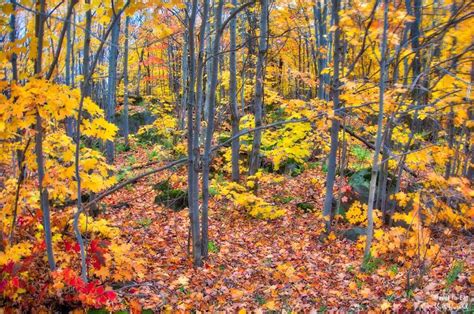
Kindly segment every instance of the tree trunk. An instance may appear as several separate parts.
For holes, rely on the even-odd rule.
[[[71,77],[72,76],[71,71],[72,67],[71,62],[71,57],[73,53],[72,46],[71,28],[71,24],[69,22],[66,27],[67,27],[66,42],[66,46],[65,69],[65,81],[66,85],[71,86],[72,86],[72,82]],[[73,126],[73,118],[71,117],[67,117],[66,120],[66,134],[71,137],[73,137],[74,133]],[[69,1],[73,1],[75,0],[71,0]]]
[[[12,44],[16,41],[16,11],[15,13],[16,7],[16,2],[15,0],[11,0],[12,8],[12,12],[10,16],[10,20],[9,22],[11,31],[10,29],[9,39]],[[12,68],[12,81],[17,82],[18,80],[17,54],[14,51],[11,55],[10,60]]]
[[[203,79],[204,67],[205,63],[204,60],[206,36],[208,20],[209,10],[209,0],[204,0],[203,12],[202,16],[202,20],[200,28],[200,36],[199,47],[197,63],[196,88],[196,98],[195,100],[197,108],[196,113],[196,120],[194,126],[194,130],[195,134],[200,134],[200,126],[202,117],[203,103],[204,99],[203,92],[203,85],[204,77]],[[194,145],[196,148],[199,144],[199,137],[194,137]]]
[[[242,114],[244,115],[245,113],[245,83],[246,77],[244,69],[245,65],[245,62],[246,58],[244,53],[242,53],[242,69],[241,76],[242,74],[241,81],[242,83],[240,97]],[[244,40],[246,32],[245,31],[245,19],[242,15],[241,23],[241,27],[240,32],[241,30],[241,36],[242,40]]]
[[[187,40],[190,35],[185,32],[183,37],[184,37],[183,49],[182,54],[181,66],[182,76],[182,90],[180,112],[179,121],[179,125],[180,129],[184,129],[185,123],[186,110],[188,101],[187,102],[188,90],[188,45]]]
[[[209,4],[209,0],[204,0],[203,7],[203,11],[201,19],[199,48],[197,66],[197,84],[196,97],[195,101],[196,105],[194,129],[193,148],[196,155],[195,157],[197,160],[199,153],[199,139],[201,124],[203,105],[203,88],[204,58],[207,27],[208,26]],[[203,184],[202,189],[203,199],[201,223],[201,253],[203,258],[208,258],[208,218],[206,192],[208,196],[208,181],[206,186],[205,183],[205,176],[203,173]],[[198,174],[197,169],[195,169],[195,179],[197,182]],[[198,162],[195,167],[198,165]]]
[[[326,222],[326,232],[329,233],[331,228],[332,204],[334,196],[333,194],[336,171],[336,164],[338,144],[338,135],[340,127],[339,119],[333,118],[330,133],[331,140],[330,149],[330,153],[328,159],[328,170],[326,180],[326,193],[323,211],[323,215]],[[332,0],[332,16],[333,26],[336,27],[334,34],[334,50],[333,55],[334,71],[331,90],[334,112],[339,115],[338,110],[340,106],[339,101],[339,76],[340,54],[340,40],[339,17],[340,0]]]
[[[255,128],[259,128],[262,124],[263,108],[263,102],[264,94],[263,90],[264,86],[264,74],[267,48],[268,24],[268,0],[260,0],[261,8],[259,48],[257,61],[256,72],[255,98],[254,105]],[[262,133],[262,129],[257,129],[254,134],[252,149],[249,159],[249,175],[254,175],[257,171],[260,165],[260,150]]]
[[[109,54],[108,81],[107,101],[106,108],[106,118],[109,123],[114,123],[115,118],[114,120],[116,101],[116,93],[117,71],[118,45],[119,36],[120,28],[120,18],[114,25],[112,31],[111,42]],[[114,160],[114,142],[109,140],[106,143],[106,158],[108,163],[112,164]]]
[[[207,121],[204,155],[202,160],[203,166],[202,189],[203,198],[202,209],[202,254],[204,258],[208,258],[208,212],[209,190],[209,182],[210,164],[212,139],[214,131],[214,127],[216,92],[218,73],[218,62],[220,42],[223,4],[224,0],[219,0],[215,13],[215,36],[213,44],[212,57],[212,62],[209,96],[210,94]]]
[[[313,6],[314,17],[315,23],[315,29],[317,45],[318,47],[317,52],[318,58],[317,62],[318,66],[318,76],[320,84],[319,84],[317,93],[319,98],[328,100],[327,96],[326,89],[329,84],[329,73],[322,73],[323,69],[327,68],[327,59],[324,50],[327,49],[326,24],[327,10],[327,6],[321,7],[321,1],[317,1],[316,5]]]
[[[367,220],[368,220],[366,241],[364,253],[364,262],[370,257],[370,253],[373,236],[373,227],[374,223],[373,218],[373,213],[376,189],[377,187],[377,179],[380,168],[380,159],[379,155],[381,150],[382,144],[383,123],[384,107],[384,101],[385,83],[387,75],[387,43],[388,21],[388,7],[389,3],[388,0],[384,0],[384,19],[383,34],[381,46],[380,72],[379,93],[379,109],[377,123],[377,129],[374,154],[373,157],[373,163],[371,173],[371,178],[369,186],[368,207]]]
[[[199,214],[199,205],[198,198],[199,194],[198,179],[199,151],[199,147],[195,147],[195,137],[199,137],[199,134],[194,134],[193,129],[193,118],[196,107],[194,101],[195,95],[194,91],[195,85],[195,57],[194,34],[194,29],[196,20],[198,1],[192,0],[191,7],[191,14],[188,21],[188,36],[187,40],[188,50],[188,67],[187,94],[187,115],[188,119],[187,123],[188,135],[188,190],[189,206],[193,254],[193,261],[195,266],[202,266],[202,261]]]
[[[125,147],[128,148],[129,146],[129,114],[128,101],[129,103],[129,94],[128,85],[129,81],[128,72],[128,65],[129,43],[129,27],[130,17],[128,16],[126,17],[124,34],[125,38],[124,48],[123,65],[124,94],[123,103],[124,107],[123,116],[123,128]]]
[[[144,50],[143,48],[139,54],[139,58],[137,74],[137,81],[136,94],[138,98],[140,95],[140,91],[141,75],[141,71],[144,55]]]
[[[237,17],[234,17],[230,23],[230,52],[229,59],[230,67],[230,80],[229,84],[230,104],[231,113],[232,135],[234,138],[239,132],[239,123],[240,119],[239,110],[237,102],[237,81],[236,58],[236,31]],[[237,137],[232,141],[231,146],[232,156],[231,160],[232,168],[232,181],[238,182],[240,177],[239,162],[239,153],[240,147],[239,138]],[[237,0],[232,0],[232,4],[235,10],[237,6]]]
[[[50,218],[49,195],[47,187],[43,186],[45,171],[43,151],[43,139],[44,131],[42,125],[42,119],[37,108],[36,116],[35,152],[38,170],[38,175],[40,198],[40,206],[42,213],[42,218],[48,262],[51,271],[53,271],[56,267],[53,250],[52,241],[52,236]],[[40,76],[42,69],[42,55],[43,47],[44,29],[46,6],[45,0],[37,0],[36,4],[40,11],[35,16],[35,36],[37,40],[37,53],[34,68],[34,72],[36,76]]]
[[[87,259],[84,241],[79,228],[79,217],[82,207],[82,196],[80,172],[79,164],[80,158],[80,137],[81,133],[80,126],[82,114],[82,108],[80,106],[76,123],[76,132],[75,171],[77,186],[77,208],[73,222],[73,227],[76,238],[80,248],[81,266],[81,278],[87,283]],[[92,13],[90,9],[86,11],[86,23],[84,33],[83,62],[83,68],[84,80],[81,86],[81,105],[84,98],[90,96],[89,72],[90,70],[90,49],[91,35],[90,35],[92,20]],[[90,0],[86,0],[86,4],[90,4]]]

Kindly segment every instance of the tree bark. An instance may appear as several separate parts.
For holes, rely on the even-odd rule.
[[[16,1],[14,0],[9,0],[12,5],[12,11],[13,11],[10,16],[10,20],[9,22],[11,31],[10,29],[9,39],[12,44],[16,41]],[[12,81],[17,82],[18,80],[18,72],[17,59],[17,55],[14,51],[11,55],[10,60],[12,68]]]
[[[371,178],[369,186],[368,207],[367,219],[368,223],[367,228],[367,234],[364,255],[364,262],[370,257],[370,253],[373,236],[373,228],[374,224],[373,217],[373,213],[376,189],[377,189],[377,179],[380,169],[380,159],[379,155],[381,150],[382,144],[383,123],[384,107],[384,101],[385,83],[387,75],[387,43],[388,21],[388,7],[389,3],[388,0],[384,0],[384,22],[381,49],[380,70],[379,95],[379,109],[377,123],[377,129],[374,156],[373,154],[373,163],[371,173]]]
[[[193,129],[194,113],[196,108],[194,100],[195,96],[194,90],[195,86],[195,57],[194,34],[194,29],[196,20],[198,1],[192,0],[191,7],[191,13],[188,22],[188,36],[187,40],[188,50],[188,69],[187,92],[187,109],[188,149],[188,189],[189,207],[192,241],[193,262],[196,267],[202,266],[202,257],[200,233],[199,206],[198,198],[199,194],[198,180],[199,148],[194,146],[195,137],[199,137],[199,134],[194,134]]]
[[[72,75],[71,71],[72,67],[71,61],[72,62],[71,58],[73,53],[73,49],[71,33],[71,25],[69,22],[67,26],[66,41],[66,46],[65,69],[65,82],[67,86],[72,86],[72,81],[71,77]],[[67,117],[66,120],[66,134],[71,137],[73,137],[74,133],[73,128],[73,118],[71,117]],[[75,0],[71,0],[69,1],[73,1]]]
[[[118,45],[119,36],[120,28],[120,17],[113,27],[112,31],[110,47],[109,56],[108,79],[107,103],[106,106],[106,118],[109,123],[114,123],[115,118],[114,120],[116,101],[116,93],[117,71]],[[109,140],[106,143],[106,158],[108,163],[112,164],[114,160],[114,142]]]
[[[77,242],[79,243],[81,262],[81,278],[87,283],[87,259],[84,241],[79,228],[79,218],[82,207],[82,195],[79,160],[80,162],[80,125],[82,118],[82,103],[84,98],[90,95],[89,79],[90,59],[90,47],[91,35],[90,35],[92,20],[92,14],[90,9],[86,11],[86,22],[84,34],[83,61],[83,69],[84,79],[81,86],[81,103],[79,107],[77,120],[76,123],[76,134],[75,142],[76,140],[75,163],[75,172],[77,184],[77,209],[73,221],[73,227]],[[86,0],[86,4],[90,4],[90,0]]]
[[[326,233],[329,233],[331,228],[332,206],[334,186],[336,171],[336,164],[338,144],[338,135],[340,127],[340,123],[337,117],[332,120],[332,122],[330,133],[331,142],[330,147],[330,151],[328,159],[328,169],[326,179],[326,193],[323,211],[323,215],[326,222]],[[339,17],[340,0],[332,0],[332,16],[333,26],[336,28],[334,32],[334,42],[333,63],[334,65],[332,81],[331,93],[333,104],[333,108],[336,116],[339,116],[339,84],[340,86],[339,77],[340,53],[340,40]]]
[[[210,164],[212,139],[214,131],[214,127],[216,92],[218,73],[218,62],[220,42],[223,4],[224,0],[219,0],[216,10],[215,19],[215,30],[216,32],[214,40],[212,53],[213,59],[211,71],[209,96],[210,94],[207,122],[205,144],[203,160],[202,192],[203,196],[202,211],[202,254],[204,258],[208,258],[208,213],[209,191],[209,184]]]
[[[40,205],[42,213],[42,218],[45,240],[48,262],[51,272],[56,268],[52,243],[52,237],[50,217],[49,197],[48,188],[43,185],[45,174],[45,169],[43,151],[43,139],[44,131],[42,125],[42,119],[38,108],[37,107],[36,116],[35,152],[38,170],[38,175],[40,198]],[[34,72],[36,76],[40,76],[42,71],[42,55],[43,47],[44,29],[46,6],[45,0],[37,0],[36,4],[39,9],[35,16],[35,36],[37,40],[37,53],[34,68]]]
[[[239,110],[237,102],[237,81],[236,58],[236,33],[237,17],[234,17],[230,23],[230,53],[229,57],[230,77],[229,87],[230,101],[231,115],[232,133],[232,137],[239,133],[239,123],[240,119]],[[239,160],[239,155],[240,145],[239,140],[237,137],[231,144],[232,158],[231,156],[232,172],[232,181],[238,182],[240,177]],[[235,9],[237,6],[237,0],[232,0],[232,4]]]
[[[256,70],[256,75],[255,96],[254,107],[255,127],[257,128],[262,125],[263,110],[264,86],[264,75],[267,47],[268,25],[268,0],[260,0],[261,10],[260,27],[259,46]],[[259,128],[254,134],[251,153],[249,159],[249,175],[254,175],[257,171],[260,165],[260,151],[262,132]]]
[[[124,94],[123,103],[124,107],[123,116],[123,124],[124,140],[125,146],[128,150],[129,144],[129,111],[128,105],[129,99],[129,89],[128,82],[129,84],[128,69],[129,42],[129,27],[130,17],[128,16],[126,17],[124,34],[125,38],[124,48],[123,65]]]

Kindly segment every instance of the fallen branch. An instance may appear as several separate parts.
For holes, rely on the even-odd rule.
[[[166,165],[155,169],[150,170],[134,177],[117,184],[110,189],[103,192],[98,195],[92,200],[83,206],[84,209],[89,207],[107,196],[128,185],[134,183],[140,179],[158,172],[163,171],[178,165],[185,163],[189,159],[185,158],[180,158],[182,159],[177,160]]]
[[[361,142],[367,147],[373,150],[375,149],[375,148],[374,144],[373,144],[366,139],[358,135],[353,131],[345,126],[341,126],[345,131],[355,138]],[[419,176],[413,171],[407,167],[403,165],[403,170],[404,170],[411,175],[416,178]],[[385,149],[388,151],[388,155],[392,158],[393,158],[397,156],[393,154],[388,147],[384,146],[384,150]],[[381,151],[380,154],[383,154],[383,151]]]

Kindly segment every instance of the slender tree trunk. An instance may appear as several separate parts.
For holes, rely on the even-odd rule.
[[[448,129],[448,145],[450,152],[452,151],[454,144],[455,137],[454,116],[454,112],[452,104],[450,107],[450,112],[448,115],[447,127]],[[444,176],[447,180],[451,174],[452,167],[452,163],[449,159],[446,164],[445,172]]]
[[[144,51],[143,47],[141,51],[139,54],[139,58],[137,74],[137,84],[136,93],[137,97],[140,97],[140,92],[141,75],[141,71],[144,55]]]
[[[89,75],[90,63],[90,50],[91,34],[92,18],[92,14],[91,10],[86,10],[86,22],[84,34],[83,58],[83,65],[82,63],[83,72],[85,79]],[[82,88],[82,92],[84,95],[84,97],[90,97],[91,91],[90,84],[83,84]],[[90,5],[90,0],[86,0],[86,4],[89,3]]]
[[[194,134],[193,129],[193,118],[195,110],[195,95],[194,91],[195,85],[195,57],[194,34],[194,29],[196,20],[198,1],[192,0],[191,7],[191,13],[188,22],[188,36],[187,40],[188,48],[188,68],[189,74],[187,82],[187,115],[188,119],[187,123],[188,135],[188,191],[191,231],[192,237],[193,261],[195,266],[202,266],[202,257],[200,233],[199,205],[198,198],[199,194],[198,179],[199,155],[199,147],[195,147],[194,137],[199,137],[199,134]]]
[[[205,63],[204,61],[206,34],[208,27],[209,4],[209,0],[204,0],[203,9],[202,20],[200,28],[200,36],[198,55],[197,64],[196,87],[196,119],[194,126],[194,130],[195,134],[200,134],[200,128],[202,116],[203,104],[204,99],[203,94],[203,75]],[[199,137],[194,137],[194,143],[195,149],[199,144]]]
[[[380,168],[380,159],[379,155],[381,150],[383,139],[382,141],[383,126],[384,104],[385,83],[387,76],[387,43],[388,21],[388,6],[389,4],[388,0],[384,0],[384,22],[381,49],[380,71],[379,94],[379,109],[377,123],[377,129],[374,154],[373,157],[373,162],[369,187],[368,207],[367,220],[368,220],[367,233],[364,255],[364,260],[370,257],[370,253],[373,236],[373,227],[374,223],[373,218],[373,213],[376,189],[377,187],[377,179]]]
[[[72,69],[71,60],[72,54],[74,53],[72,47],[73,49],[72,42],[73,38],[71,36],[71,25],[69,22],[66,27],[67,27],[66,42],[66,46],[65,69],[65,82],[67,86],[72,86],[71,69]],[[74,133],[73,126],[73,118],[71,117],[67,117],[66,120],[66,134],[71,137],[73,137]],[[73,0],[68,0],[71,1],[75,1]]]
[[[115,110],[116,102],[116,93],[117,71],[118,46],[120,27],[120,19],[115,24],[112,31],[110,51],[109,54],[108,82],[107,100],[106,111],[106,117],[108,122],[114,123]],[[109,140],[106,143],[106,156],[108,164],[112,164],[114,160],[114,142]]]
[[[182,84],[181,82],[182,88],[181,102],[180,113],[180,117],[179,121],[180,129],[184,129],[185,123],[186,110],[188,101],[187,102],[188,92],[188,45],[187,41],[190,35],[185,31],[184,39],[181,64],[182,78]]]
[[[255,97],[254,106],[255,127],[258,128],[262,126],[263,108],[263,102],[264,94],[263,90],[264,86],[264,74],[267,48],[268,24],[268,0],[260,0],[261,9],[259,49],[258,54],[256,72]],[[249,174],[254,175],[257,171],[260,165],[260,148],[261,144],[262,130],[258,129],[254,133],[252,148],[249,163]]]
[[[316,39],[318,48],[317,50],[318,60],[317,62],[318,66],[318,72],[319,84],[317,93],[319,98],[328,100],[327,96],[326,89],[329,84],[329,73],[321,73],[327,66],[327,59],[324,50],[327,49],[326,23],[327,15],[327,6],[321,7],[321,0],[319,0],[313,7],[315,26]]]
[[[145,66],[147,76],[147,80],[145,82],[145,95],[151,95],[151,78],[152,76],[150,63],[147,63]],[[147,50],[147,60],[150,60],[150,52],[151,51]]]
[[[421,15],[422,5],[421,0],[411,0],[406,0],[406,6],[408,14],[415,17],[414,21],[410,23],[411,47],[415,54],[411,65],[412,69],[412,77],[415,84],[414,88],[413,97],[417,105],[419,105],[422,98],[423,91],[421,87],[422,85],[420,76],[421,74],[421,69],[422,65],[421,60],[421,52],[419,48],[419,42],[421,22]],[[415,131],[418,132],[420,127],[420,121],[417,116],[418,109],[415,113],[413,118],[414,122],[413,126]],[[408,77],[408,72],[404,74]],[[411,5],[413,1],[413,8]]]
[[[211,29],[213,25],[209,25],[208,36],[208,40],[206,48],[206,59],[208,60],[206,63],[206,86],[205,91],[206,91],[205,95],[203,111],[203,116],[206,117],[208,116],[208,112],[210,97],[210,88],[211,80],[210,80],[212,68],[212,63],[214,62],[214,58],[211,58],[212,54],[213,43],[215,39],[215,33],[212,32],[216,30]],[[215,15],[215,8],[216,10],[215,4],[212,6],[214,10],[213,11],[214,17]],[[214,0],[210,3],[214,3],[215,1]]]
[[[76,15],[74,11],[73,15],[72,20],[73,18],[73,24],[69,26],[73,27],[72,28],[72,32],[71,49],[72,53],[71,58],[71,86],[74,87],[75,87],[75,80],[76,68],[75,63],[76,65],[75,59],[76,59],[74,51],[75,38],[76,32]],[[87,14],[86,16],[86,21],[87,19]]]
[[[10,20],[9,22],[11,31],[10,29],[9,39],[12,44],[16,41],[16,1],[14,0],[10,0],[10,1],[12,5],[12,11],[13,11],[10,16]],[[17,55],[14,51],[11,55],[10,60],[12,68],[12,81],[17,83],[18,79],[18,72],[17,59]]]
[[[52,236],[50,218],[49,196],[47,187],[43,185],[45,174],[45,169],[43,151],[43,139],[44,131],[42,125],[42,119],[40,115],[39,109],[36,110],[36,115],[35,151],[38,170],[38,175],[40,198],[40,205],[42,213],[42,218],[45,240],[48,262],[50,269],[53,270],[56,268],[52,244]],[[46,6],[45,0],[37,0],[36,4],[39,10],[35,17],[35,36],[37,40],[37,53],[34,68],[34,72],[36,76],[40,76],[42,71],[42,55],[43,47],[44,29]]]
[[[210,94],[207,122],[205,144],[204,154],[202,162],[203,166],[202,191],[203,195],[202,212],[202,253],[204,258],[208,258],[208,213],[209,191],[209,185],[210,163],[212,139],[214,131],[214,127],[216,92],[218,73],[218,62],[220,42],[223,4],[224,0],[219,0],[216,10],[215,19],[215,36],[213,44],[212,56],[213,58],[210,81]]]
[[[381,177],[379,185],[380,185],[378,197],[379,207],[378,207],[381,211],[384,218],[386,217],[387,211],[387,197],[389,186],[389,180],[391,180],[389,173],[388,161],[390,156],[388,152],[391,146],[392,128],[391,126],[392,116],[387,123],[385,132],[385,136],[382,143],[386,143],[383,149],[382,159],[383,161],[381,167]],[[388,75],[387,78],[388,81]]]
[[[199,147],[199,134],[201,134],[201,124],[203,105],[203,85],[204,61],[206,34],[208,27],[209,4],[209,0],[204,0],[203,7],[203,11],[201,19],[199,47],[197,65],[197,78],[196,104],[196,108],[194,128],[193,149],[196,155],[198,155],[200,150]],[[203,184],[202,189],[203,199],[201,223],[201,252],[203,258],[208,258],[208,223],[207,200],[205,199],[206,191],[208,193],[208,186],[204,185],[205,176],[203,173]],[[198,172],[196,169],[195,173],[196,179],[198,175]]]
[[[123,120],[123,127],[125,146],[128,150],[129,144],[129,110],[128,106],[129,98],[129,89],[128,82],[129,84],[128,69],[128,65],[129,43],[129,27],[130,17],[128,16],[126,17],[124,34],[125,38],[124,48],[123,65],[123,69],[124,91],[124,97],[123,101],[124,105]]]
[[[245,114],[245,89],[246,71],[244,71],[245,63],[245,55],[246,54],[242,53],[242,63],[241,86],[241,90],[240,97],[242,114]],[[241,27],[240,32],[241,30],[241,36],[242,40],[244,40],[246,32],[245,31],[245,19],[242,15],[241,22]]]
[[[323,215],[326,222],[326,232],[329,233],[330,231],[332,221],[331,220],[332,204],[334,196],[333,194],[336,171],[336,164],[338,145],[338,135],[340,127],[340,122],[336,117],[332,122],[330,133],[331,140],[329,157],[328,158],[328,168],[326,180],[326,193],[323,211]],[[332,14],[333,26],[336,28],[334,32],[334,61],[333,59],[334,67],[334,72],[332,80],[332,86],[331,90],[334,112],[339,115],[337,112],[340,106],[339,101],[339,76],[340,54],[340,40],[339,17],[340,0],[332,0]]]
[[[237,80],[236,57],[236,31],[237,17],[234,17],[230,23],[230,53],[229,57],[230,77],[229,87],[230,101],[231,114],[232,134],[233,137],[239,133],[239,123],[240,119],[239,110],[237,102]],[[238,182],[240,177],[239,160],[239,154],[240,146],[239,139],[237,136],[231,144],[232,158],[231,162],[232,166],[232,181]],[[237,6],[237,0],[232,0],[232,4],[235,10]]]
[[[467,128],[467,133],[465,145],[465,163],[463,172],[466,178],[472,183],[474,179],[474,145],[472,145],[472,138],[471,140],[472,135],[471,128]],[[470,79],[471,87],[474,82],[474,59],[471,63]],[[469,119],[472,120],[474,119],[474,110],[472,109],[468,113]],[[473,104],[471,95],[469,94],[469,102],[471,109]],[[470,89],[469,92],[470,93]]]
[[[82,195],[80,171],[79,163],[80,157],[80,125],[82,118],[82,108],[80,107],[78,111],[78,115],[76,123],[76,135],[75,142],[76,140],[75,163],[75,172],[77,184],[77,210],[74,216],[73,227],[77,241],[80,247],[81,267],[81,278],[87,283],[87,259],[85,245],[79,226],[79,218],[82,207]],[[90,96],[89,72],[90,66],[90,49],[91,35],[90,35],[92,20],[92,14],[90,9],[86,11],[86,22],[84,34],[83,61],[83,68],[84,80],[81,86],[81,105],[84,98]],[[90,4],[90,0],[86,0],[86,4]]]
[[[14,231],[16,223],[17,213],[17,208],[20,189],[24,179],[25,175],[26,168],[23,164],[24,158],[24,152],[19,148],[16,153],[16,160],[19,172],[16,195],[15,207],[13,213],[12,226],[9,240],[11,245],[13,243]],[[9,22],[11,31],[10,29],[9,40],[13,45],[16,40],[16,4],[14,0],[11,1],[12,7],[12,11]],[[12,84],[17,84],[18,78],[17,55],[14,51],[11,55],[10,60],[12,68]],[[17,135],[17,141],[21,141],[21,135]],[[0,242],[3,236],[0,234]],[[15,165],[12,165],[16,168],[13,169],[17,169]],[[15,161],[13,159],[13,164]]]

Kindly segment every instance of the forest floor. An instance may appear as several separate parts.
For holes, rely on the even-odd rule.
[[[155,204],[152,185],[173,176],[185,186],[185,167],[180,167],[175,172],[165,171],[146,178],[105,198],[107,211],[105,216],[111,224],[120,227],[123,237],[132,244],[142,258],[146,269],[143,278],[120,289],[119,294],[130,307],[147,309],[216,310],[236,311],[241,310],[275,310],[300,311],[388,309],[393,311],[420,309],[453,309],[465,306],[467,298],[472,300],[472,270],[474,266],[474,248],[471,239],[458,233],[444,237],[442,248],[435,265],[427,268],[423,282],[417,286],[406,288],[410,277],[405,271],[399,271],[396,263],[384,260],[374,266],[370,272],[361,272],[362,249],[354,242],[347,239],[337,232],[324,241],[319,240],[323,222],[319,213],[324,199],[323,185],[325,176],[320,167],[308,170],[296,177],[288,177],[282,183],[263,183],[259,188],[259,195],[271,203],[284,198],[286,204],[277,204],[287,210],[285,217],[270,221],[257,220],[233,208],[226,200],[211,199],[209,229],[210,235],[210,253],[202,268],[194,268],[187,248],[189,222],[187,210],[176,212]],[[449,287],[447,282],[453,263],[458,260],[468,261],[464,269]],[[119,170],[130,163],[130,152],[119,155],[116,163]],[[144,148],[134,152],[134,161],[139,164],[147,162]],[[295,205],[302,201],[314,204],[314,212],[305,213]],[[341,230],[347,227],[341,222],[334,229]]]

